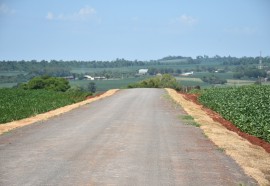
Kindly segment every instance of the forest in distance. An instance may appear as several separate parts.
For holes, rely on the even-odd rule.
[[[216,56],[211,57],[204,55],[195,58],[180,56],[169,56],[156,60],[144,61],[120,59],[118,58],[112,61],[78,61],[74,60],[70,61],[54,60],[47,61],[45,60],[39,61],[35,60],[27,61],[22,60],[20,61],[0,61],[0,84],[15,83],[21,83],[26,82],[33,78],[33,77],[47,75],[54,77],[72,77],[78,80],[83,80],[85,75],[104,77],[107,79],[123,79],[138,77],[138,69],[148,69],[148,75],[152,76],[158,74],[170,74],[174,76],[178,76],[186,72],[191,72],[203,74],[202,76],[196,76],[204,82],[212,84],[225,84],[228,75],[230,79],[239,79],[252,80],[256,81],[258,77],[266,79],[270,79],[270,57],[243,57],[239,58],[230,56],[226,57]],[[261,66],[258,65],[261,59]]]

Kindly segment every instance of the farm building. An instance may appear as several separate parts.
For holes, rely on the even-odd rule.
[[[182,76],[192,76],[193,75],[193,71],[189,72],[187,72],[180,75]]]
[[[139,75],[144,75],[148,73],[148,69],[139,69]]]
[[[94,80],[94,77],[88,75],[84,75],[84,78],[88,80]]]
[[[102,76],[103,77],[93,77],[89,75],[85,75],[84,78],[84,79],[91,80],[102,80],[106,79],[106,78]]]

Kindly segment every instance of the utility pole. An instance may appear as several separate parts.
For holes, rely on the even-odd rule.
[[[261,50],[260,52],[260,56],[258,69],[261,70],[263,69],[262,63]],[[262,82],[261,83],[261,78],[262,77],[258,76],[258,82],[260,86]]]
[[[261,51],[260,52],[260,57],[258,69],[260,69],[261,71],[262,67],[263,69],[262,64]]]

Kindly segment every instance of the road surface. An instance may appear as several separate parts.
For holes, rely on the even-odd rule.
[[[245,175],[242,170],[231,158],[227,156],[203,135],[201,129],[186,124],[180,119],[184,112],[180,107],[176,107],[168,98],[165,91],[161,89],[132,89],[121,91],[111,97],[86,105],[74,110],[43,122],[39,122],[10,132],[0,136],[0,185],[6,186],[15,185],[100,185],[154,185],[238,185],[240,184],[251,185],[257,184],[254,180]]]

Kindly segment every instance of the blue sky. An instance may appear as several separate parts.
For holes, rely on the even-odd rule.
[[[0,0],[0,60],[44,60],[113,60],[117,58],[144,60],[157,59],[171,55],[192,56],[205,55],[212,56],[216,55],[225,56],[229,55],[238,57],[247,56],[258,56],[261,50],[263,56],[270,56],[270,0],[166,0],[138,0],[134,1],[120,0],[107,1],[101,0]]]

